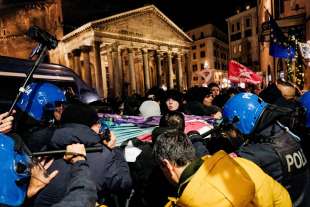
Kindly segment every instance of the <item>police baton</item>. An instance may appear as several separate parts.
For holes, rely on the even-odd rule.
[[[51,151],[34,152],[31,155],[31,157],[50,156],[53,156],[62,155],[66,153],[66,150],[53,150]],[[85,148],[86,152],[86,153],[101,152],[102,152],[103,148],[103,146],[97,146],[95,147],[89,147]]]
[[[27,33],[27,37],[28,36],[38,42],[39,42],[39,46],[36,48],[41,48],[36,50],[35,54],[36,53],[38,53],[38,57],[35,62],[32,68],[28,74],[23,84],[19,89],[18,93],[9,110],[8,114],[11,115],[11,114],[21,95],[25,92],[25,88],[28,83],[32,77],[34,72],[43,61],[45,55],[48,50],[49,49],[53,49],[57,47],[57,39],[48,33],[42,30],[38,27],[37,26],[34,26],[30,27]],[[33,53],[32,56],[34,55]]]

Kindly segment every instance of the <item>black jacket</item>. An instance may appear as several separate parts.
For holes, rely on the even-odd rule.
[[[94,182],[90,179],[91,175],[89,168],[89,166],[86,161],[78,161],[72,165],[71,176],[69,184],[67,188],[66,194],[64,198],[58,203],[51,206],[54,207],[65,207],[63,206],[70,207],[94,207],[97,199],[97,195],[96,186]]]
[[[87,157],[90,168],[92,179],[96,185],[99,200],[112,194],[125,194],[130,193],[132,183],[127,162],[126,162],[122,153],[119,149],[111,150],[105,147],[104,147],[102,152],[88,153]],[[85,125],[77,124],[66,124],[61,128],[55,130],[48,149],[65,149],[66,146],[73,143],[82,143],[87,147],[101,145],[101,139],[95,132]],[[71,165],[66,163],[60,156],[59,158],[55,160],[49,170],[49,171],[58,170],[59,174],[51,182],[47,187],[40,192],[35,200],[35,206],[49,206],[60,201],[65,196],[65,192],[70,180]]]

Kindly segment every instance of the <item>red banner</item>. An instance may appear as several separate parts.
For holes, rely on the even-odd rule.
[[[245,66],[233,60],[230,60],[228,64],[228,78],[231,82],[238,83],[242,82],[245,83],[258,84],[262,82],[262,77],[257,74],[253,71]]]

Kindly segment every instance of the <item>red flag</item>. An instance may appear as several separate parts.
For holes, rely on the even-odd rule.
[[[246,83],[257,84],[262,82],[262,77],[257,74],[250,69],[243,65],[233,60],[230,60],[228,64],[229,68],[228,69],[228,79],[232,82],[242,82]]]

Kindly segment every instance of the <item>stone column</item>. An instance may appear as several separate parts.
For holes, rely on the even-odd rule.
[[[82,77],[84,81],[85,81],[87,85],[91,86],[91,79],[95,77],[91,77],[90,59],[89,51],[90,53],[91,49],[91,48],[92,47],[84,45],[86,46],[81,46],[80,48],[82,53],[84,65],[84,68],[82,70]]]
[[[172,55],[171,51],[168,51],[167,55],[168,61],[168,81],[169,79],[167,87],[168,89],[172,89],[174,88],[173,77],[173,70],[172,59]]]
[[[112,51],[112,55],[113,73],[113,88],[114,88],[113,92],[115,97],[120,97],[121,95],[121,90],[120,75],[119,71],[121,71],[120,68],[121,70],[120,60],[119,62],[120,55],[117,46],[113,46]]]
[[[91,80],[95,82],[95,86],[98,93],[101,97],[105,97],[107,95],[106,76],[103,74],[102,69],[101,59],[100,50],[100,45],[101,43],[97,41],[95,41],[93,42],[94,54],[94,65],[95,77]]]
[[[114,84],[113,79],[114,76],[113,65],[112,50],[111,49],[107,49],[107,53],[108,67],[108,74],[109,72],[108,80],[107,85],[108,83],[108,95],[113,94],[114,87],[113,82]]]
[[[189,53],[185,53],[185,72],[187,76],[187,89],[189,89],[191,87],[192,83],[192,69],[190,63],[190,55]]]
[[[161,56],[160,52],[157,51],[156,54],[156,76],[157,76],[156,78],[157,82],[157,86],[160,87],[161,85],[161,76],[162,72],[161,61]]]
[[[136,93],[137,91],[136,83],[135,72],[134,63],[133,50],[132,48],[128,48],[128,56],[129,60],[128,65],[129,63],[129,72],[130,82],[130,86],[131,94]]]
[[[182,91],[183,91],[184,87],[183,86],[183,72],[182,68],[181,55],[180,53],[177,53],[177,68],[176,72],[177,86],[177,90]]]
[[[145,90],[146,92],[149,88],[150,90],[150,81],[149,66],[148,57],[148,53],[147,49],[143,49],[142,51],[143,57],[143,64],[144,74]]]
[[[122,48],[119,47],[118,50],[118,66],[119,64],[118,71],[118,83],[120,90],[120,96],[124,95],[123,94],[124,86],[123,82],[124,83],[123,67],[123,63]]]
[[[68,61],[68,67],[73,70],[74,70],[74,61],[73,54],[71,53],[67,53]]]
[[[74,70],[77,75],[81,76],[81,67],[80,58],[81,50],[79,49],[75,49],[72,51],[74,58]]]

